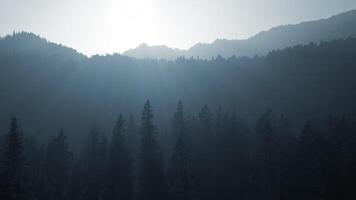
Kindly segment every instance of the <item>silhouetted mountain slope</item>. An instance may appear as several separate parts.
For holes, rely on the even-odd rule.
[[[143,59],[148,58],[155,59],[159,59],[163,58],[166,59],[173,60],[180,56],[181,55],[181,51],[178,49],[173,49],[166,46],[148,46],[148,45],[144,43],[134,49],[127,50],[124,54],[125,55],[132,57]]]
[[[356,10],[352,10],[329,18],[307,22],[299,23],[301,24],[279,26],[266,31],[264,31],[246,40],[235,40],[219,39],[210,44],[204,43],[200,43],[195,45],[189,49],[180,51],[176,49],[162,48],[158,51],[156,47],[140,46],[135,49],[127,51],[123,54],[138,58],[162,58],[171,59],[180,56],[205,58],[209,59],[218,55],[225,57],[229,57],[233,55],[240,56],[245,56],[264,55],[270,51],[275,49],[279,49],[300,44],[307,44],[310,42],[314,42],[327,41],[335,39],[344,39],[351,36],[356,36]]]
[[[185,102],[187,112],[194,111],[205,103],[214,109],[219,104],[252,121],[269,106],[278,113],[284,113],[293,121],[300,123],[307,119],[322,116],[331,113],[356,113],[356,39],[337,40],[318,44],[301,45],[271,52],[266,57],[242,58],[233,57],[226,59],[219,57],[212,60],[178,59],[174,61],[156,60],[141,60],[119,55],[85,57],[70,49],[52,44],[26,34],[21,34],[0,39],[0,123],[0,130],[6,130],[7,122],[12,115],[18,116],[23,123],[22,127],[29,132],[50,133],[61,126],[73,135],[86,132],[89,124],[96,122],[100,127],[111,127],[119,112],[136,114],[140,113],[144,100],[150,99],[154,107],[157,118],[162,122],[168,122],[178,100]]]
[[[67,59],[79,60],[84,58],[85,56],[79,53],[75,50],[55,43],[49,42],[45,39],[38,36],[32,33],[26,32],[20,32],[18,33],[13,33],[12,35],[8,35],[0,39],[0,52],[3,54],[20,54],[24,56],[29,55],[39,54],[42,56],[60,56]]]

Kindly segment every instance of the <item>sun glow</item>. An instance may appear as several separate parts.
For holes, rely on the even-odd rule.
[[[113,0],[107,14],[108,24],[109,29],[108,32],[108,36],[107,40],[110,41],[110,45],[119,46],[117,45],[129,46],[134,47],[142,43],[151,41],[155,34],[154,31],[156,28],[154,22],[153,4],[151,0]]]

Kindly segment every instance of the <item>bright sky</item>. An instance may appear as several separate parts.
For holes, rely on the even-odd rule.
[[[180,48],[188,48],[198,42],[211,42],[218,38],[235,39],[242,39],[251,36],[260,31],[282,24],[298,23],[302,21],[324,18],[347,10],[356,9],[356,0],[216,0],[55,0],[0,0],[0,35],[3,36],[10,33],[23,30],[35,33],[51,41],[68,46],[88,55],[121,52],[135,47],[144,42],[150,45],[165,45]]]

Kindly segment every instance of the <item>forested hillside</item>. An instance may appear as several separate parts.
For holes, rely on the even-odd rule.
[[[250,124],[268,107],[277,113],[287,115],[300,129],[305,120],[324,116],[330,114],[354,114],[356,110],[356,85],[355,81],[356,67],[356,40],[352,38],[316,44],[302,45],[271,52],[266,57],[231,57],[227,59],[220,57],[210,60],[201,60],[181,58],[174,61],[156,60],[139,60],[119,55],[95,56],[88,58],[70,49],[50,43],[29,33],[20,33],[0,39],[0,58],[1,62],[0,73],[0,120],[2,130],[6,127],[6,121],[14,114],[22,120],[22,126],[29,132],[46,134],[63,126],[71,135],[81,134],[87,130],[89,124],[96,124],[106,130],[114,122],[118,112],[139,115],[141,103],[148,99],[155,105],[156,115],[160,125],[166,126],[169,122],[168,118],[178,100],[184,101],[188,112],[196,112],[204,103],[214,109],[220,106],[245,117]]]
[[[304,22],[297,24],[293,24],[277,26],[273,28],[259,33],[247,39],[218,39],[210,43],[199,43],[186,50],[173,49],[163,46],[153,46],[141,45],[137,48],[126,51],[124,54],[132,57],[141,58],[160,58],[173,60],[180,56],[210,59],[219,55],[223,57],[230,57],[234,55],[239,56],[251,56],[258,55],[263,56],[275,49],[282,49],[291,46],[313,42],[318,43],[322,41],[328,41],[336,39],[345,39],[348,37],[356,37],[356,29],[354,25],[356,22],[356,10],[351,10],[328,18]]]
[[[28,135],[16,118],[12,118],[7,134],[0,138],[1,155],[0,194],[1,199],[15,199],[102,200],[124,199],[128,200],[141,199],[145,200],[184,199],[191,200],[198,199],[211,200],[258,199],[320,200],[351,199],[355,197],[354,186],[356,159],[356,135],[355,118],[331,115],[319,120],[307,120],[301,131],[293,131],[291,122],[285,115],[279,116],[270,109],[264,110],[253,126],[248,126],[245,120],[232,111],[219,108],[215,110],[205,105],[196,113],[187,113],[182,102],[177,103],[176,111],[171,113],[169,131],[157,126],[154,109],[147,100],[137,121],[133,116],[119,114],[108,135],[93,125],[81,138],[85,141],[83,145],[72,146],[73,142],[66,131],[62,129],[53,132],[51,137],[45,141],[39,136]]]
[[[115,0],[93,1],[81,0],[47,1],[0,0],[0,200],[356,200],[356,0],[325,1],[321,0],[271,0],[267,1],[205,0],[184,1],[164,0]]]

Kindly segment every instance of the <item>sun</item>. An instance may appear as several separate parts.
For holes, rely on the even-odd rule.
[[[143,42],[150,42],[154,34],[155,28],[154,24],[154,20],[153,5],[151,0],[112,0],[107,16],[109,23],[109,36],[111,41],[112,41],[110,45],[120,45],[129,47],[133,47],[138,45]]]

